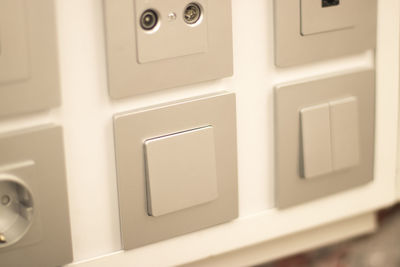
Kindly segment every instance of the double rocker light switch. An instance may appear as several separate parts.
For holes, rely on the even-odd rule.
[[[312,178],[357,165],[359,161],[359,124],[357,99],[354,97],[347,98],[334,101],[301,109],[301,126],[303,166],[302,170],[304,178]]]
[[[278,207],[284,208],[296,205],[365,184],[373,179],[374,161],[375,92],[375,75],[374,70],[362,70],[333,76],[317,78],[278,86],[275,91],[275,97],[276,179],[276,199]]]
[[[149,139],[145,141],[145,152],[148,206],[148,213],[153,216],[159,216],[208,202],[216,199],[218,195],[216,163],[214,139],[213,127],[210,126],[201,128]]]

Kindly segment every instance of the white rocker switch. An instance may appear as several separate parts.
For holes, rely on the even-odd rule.
[[[146,175],[147,187],[147,198],[148,214],[155,217],[160,216],[209,202],[216,199],[218,195],[216,163],[214,139],[213,126],[205,127],[167,135],[146,140],[144,144],[145,148]]]
[[[304,108],[300,110],[301,118],[302,164],[302,173],[304,178],[312,178],[358,165],[360,156],[359,153],[359,122],[357,98],[353,97],[349,97],[343,99],[332,101],[328,103]]]

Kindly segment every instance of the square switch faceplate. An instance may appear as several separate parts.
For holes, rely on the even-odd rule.
[[[276,160],[276,200],[278,208],[286,208],[365,184],[373,179],[374,153],[375,101],[375,74],[373,69],[334,76],[317,78],[307,81],[281,85],[275,89],[275,132],[276,144],[275,148]]]
[[[235,94],[224,93],[195,99],[188,99],[183,101],[126,113],[115,116],[114,123],[119,199],[123,246],[125,250],[131,249],[184,234],[229,221],[237,217],[238,212],[236,132]]]
[[[48,0],[39,0],[34,2],[25,0],[4,0],[0,2],[0,117],[50,108],[59,105],[60,101],[58,70],[58,61],[57,56],[54,11],[54,1]]]
[[[189,84],[231,76],[233,71],[232,24],[231,0],[221,0],[217,1],[203,0],[194,1],[188,0],[104,0],[108,65],[108,81],[111,98],[121,98]]]
[[[275,38],[275,64],[280,67],[285,67],[308,63],[362,52],[369,49],[374,49],[376,45],[377,1],[376,0],[274,0]]]
[[[0,212],[2,213],[0,223],[0,234],[5,242],[0,242],[0,253],[1,265],[13,267],[26,266],[39,266],[50,267],[63,265],[72,262],[72,250],[69,215],[66,179],[65,173],[62,128],[55,126],[45,126],[17,132],[0,135],[0,161]],[[46,255],[42,256],[45,250]]]

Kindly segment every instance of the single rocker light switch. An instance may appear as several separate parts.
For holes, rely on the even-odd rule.
[[[331,142],[330,119],[330,112],[329,103],[305,108],[301,109],[301,131],[303,155],[303,174],[305,178],[312,178],[327,173],[332,172]]]
[[[217,179],[213,127],[204,127],[201,128],[146,140],[145,145],[147,190],[148,204],[148,213],[153,216],[159,216],[163,215],[211,201],[217,198],[218,194],[217,189]]]
[[[119,203],[123,249],[127,250],[179,236],[233,220],[238,216],[236,132],[236,118],[235,97],[233,93],[222,92],[199,98],[191,98],[116,115],[114,119],[115,142]]]
[[[359,162],[359,122],[357,98],[353,97],[337,100],[339,101],[330,102],[331,116],[332,146],[332,158],[333,168],[335,171],[351,167],[357,165]]]

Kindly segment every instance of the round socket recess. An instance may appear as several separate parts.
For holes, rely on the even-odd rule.
[[[1,213],[0,222],[0,249],[14,244],[20,240],[28,231],[32,224],[34,211],[34,204],[31,191],[25,183],[16,177],[8,174],[0,174],[0,215]]]

